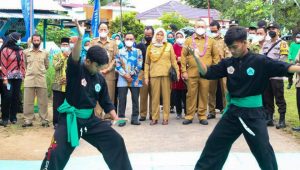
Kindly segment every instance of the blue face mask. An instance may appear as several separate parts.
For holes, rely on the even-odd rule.
[[[20,39],[16,41],[18,42],[14,43],[18,46],[22,45],[21,44],[21,40]]]
[[[167,38],[167,41],[172,44],[176,43],[175,42],[175,38]]]

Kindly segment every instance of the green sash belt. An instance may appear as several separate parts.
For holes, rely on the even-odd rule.
[[[79,145],[78,131],[77,124],[77,117],[79,118],[86,119],[90,117],[93,113],[93,109],[78,109],[72,106],[68,103],[66,99],[65,99],[63,104],[57,109],[59,113],[66,113],[67,128],[68,138],[68,142],[70,142],[72,147],[75,147]]]
[[[229,106],[232,104],[239,107],[250,108],[254,108],[261,107],[263,106],[262,101],[262,95],[248,96],[249,97],[239,98],[231,98],[229,93],[227,93],[226,96],[227,104],[223,114],[224,116],[228,110]],[[255,134],[247,125],[240,116],[238,118],[244,128],[247,132],[253,136],[255,136]]]
[[[224,110],[224,114],[226,113],[230,105],[232,104],[239,107],[252,108],[262,107],[263,106],[262,101],[262,95],[248,96],[249,97],[239,98],[231,98],[229,93],[227,93],[226,96],[226,103],[227,101],[226,108]]]

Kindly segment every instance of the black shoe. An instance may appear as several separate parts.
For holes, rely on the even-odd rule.
[[[0,126],[2,126],[7,127],[8,121],[6,121],[2,120],[1,122],[0,120]]]
[[[122,127],[126,125],[126,122],[122,122],[117,125],[120,127]]]
[[[131,121],[131,124],[134,125],[139,125],[142,124],[138,121]]]
[[[187,125],[192,123],[192,120],[187,120],[187,119],[182,122],[183,125]]]
[[[140,117],[139,121],[145,121],[147,119],[144,117]]]
[[[205,119],[201,120],[198,122],[203,125],[208,125],[208,121]]]
[[[207,119],[215,119],[216,117],[216,115],[211,113],[209,113],[207,117]]]
[[[272,120],[267,120],[266,122],[267,126],[272,127],[274,126],[274,121]]]
[[[296,127],[293,127],[292,130],[298,132],[300,132],[300,126]]]
[[[31,123],[25,123],[21,126],[23,127],[24,127],[24,128],[33,126],[33,124]]]
[[[279,122],[276,126],[276,129],[286,128],[286,125],[284,121]]]

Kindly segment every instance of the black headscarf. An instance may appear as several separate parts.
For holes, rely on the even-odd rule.
[[[16,52],[17,62],[18,62],[18,66],[20,69],[20,65],[21,57],[19,53],[20,49],[21,50],[23,49],[17,45],[16,46],[17,41],[21,38],[21,34],[17,32],[12,32],[14,33],[9,34],[6,41],[5,41],[0,50],[0,54],[5,47],[6,49],[6,47],[11,49]]]

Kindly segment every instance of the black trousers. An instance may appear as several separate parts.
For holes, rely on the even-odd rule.
[[[275,109],[274,103],[274,99],[275,97],[276,104],[278,107],[278,111],[281,116],[285,116],[286,110],[286,102],[284,96],[284,84],[283,80],[276,80],[273,79],[269,80],[269,83],[264,93],[264,106],[266,111],[267,117],[267,118],[272,119],[273,119],[273,117]]]
[[[173,95],[171,99],[172,100],[173,98],[174,102],[174,103],[176,107],[176,113],[178,114],[182,114],[182,109],[184,109],[184,113],[186,113],[186,96],[187,90],[177,90],[173,89],[173,91],[172,89]]]
[[[270,143],[267,129],[265,121],[265,116],[263,108],[241,108],[231,105],[229,109],[218,123],[209,137],[207,141],[204,149],[195,167],[195,170],[221,170],[227,158],[232,145],[237,138],[242,134],[243,134],[246,141],[252,153],[256,159],[259,165],[262,170],[277,170],[278,168],[275,155],[272,147]],[[247,126],[254,132],[255,136],[252,135],[248,132],[245,129],[238,118],[240,116]]]
[[[291,74],[288,78],[288,82],[290,86],[291,85],[293,84],[293,75],[295,74]]]
[[[222,90],[220,82],[224,80],[221,80],[223,79],[219,80],[217,85],[216,100],[216,109],[219,109],[221,111],[224,109],[223,102]]]
[[[106,123],[98,118],[94,114],[88,119],[83,119],[77,118],[78,133],[81,137],[93,146],[97,148],[102,154],[106,163],[111,170],[130,170],[132,169],[123,138],[111,127]],[[72,147],[68,141],[66,119],[65,115],[59,118],[59,123],[56,129],[50,146],[43,161],[41,166],[41,170],[63,170],[67,163],[69,159],[72,152],[74,151],[75,147]],[[81,136],[80,130],[81,128],[83,132]]]
[[[58,113],[57,109],[61,104],[63,104],[63,103],[65,99],[65,92],[57,91],[53,90],[53,125],[58,124],[59,115],[59,111]]]
[[[17,119],[16,115],[18,111],[20,98],[20,90],[22,82],[22,79],[9,79],[8,82],[11,85],[10,90],[7,89],[7,86],[3,85],[3,81],[2,79],[0,83],[2,84],[1,87],[1,102],[2,120],[6,121],[10,120],[11,121],[17,121]]]
[[[297,95],[296,94],[297,106],[299,119],[300,121],[300,87],[297,87],[296,89],[296,93]]]
[[[125,112],[126,108],[127,98],[128,89],[130,89],[131,93],[132,105],[132,110],[131,121],[136,121],[138,120],[139,112],[139,94],[140,88],[138,87],[118,87],[118,116],[121,118],[125,118]]]

